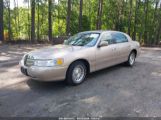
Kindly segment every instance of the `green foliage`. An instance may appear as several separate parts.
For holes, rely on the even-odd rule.
[[[83,14],[82,21],[82,31],[87,31],[91,30],[90,27],[91,22],[90,21],[88,16],[84,15]]]
[[[136,40],[148,44],[157,44],[161,39],[161,35],[159,35],[161,31],[159,28],[161,23],[161,8],[158,6],[155,10],[155,5],[157,0],[133,0],[132,3],[132,8],[130,5],[130,0],[103,0],[103,11],[101,19],[102,21],[102,25],[101,27],[104,31],[109,29],[122,31],[128,33],[130,8],[132,11],[130,22],[130,37],[134,36],[134,28],[136,28]],[[31,13],[30,8],[18,7],[17,6],[13,9],[10,9],[10,19],[12,35],[12,40],[21,39],[29,39],[30,37]],[[53,29],[52,33],[54,37],[57,36],[61,36],[66,34],[66,29],[67,7],[67,0],[58,0],[58,3],[53,1],[52,15]],[[48,35],[48,0],[36,0],[35,27],[36,35],[38,38],[38,32],[40,39],[47,39]],[[98,9],[98,0],[83,0],[83,8],[82,27],[82,31],[92,30],[96,30],[97,13]],[[71,20],[70,25],[70,31],[72,35],[78,32],[79,16],[79,0],[72,0]],[[6,32],[9,30],[9,10],[7,5],[5,3],[4,16],[4,28]],[[24,4],[28,4],[28,0],[25,0]],[[146,16],[145,12],[146,8],[148,11]],[[137,8],[136,1],[140,7]],[[138,13],[135,14],[136,8]],[[136,23],[134,22],[136,18]],[[146,4],[148,1],[148,5]],[[147,38],[147,40],[143,39]],[[146,18],[147,16],[147,22]]]

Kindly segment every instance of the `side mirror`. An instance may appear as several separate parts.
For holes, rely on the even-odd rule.
[[[101,41],[98,47],[102,47],[110,45],[108,43],[108,42],[109,41]]]

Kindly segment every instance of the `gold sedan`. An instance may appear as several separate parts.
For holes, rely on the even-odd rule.
[[[82,32],[75,35],[64,41],[64,44],[52,46],[53,47],[48,47],[33,51],[25,55],[20,62],[21,68],[22,73],[30,77],[35,80],[44,81],[48,81],[65,80],[71,85],[77,85],[83,82],[86,78],[87,74],[102,69],[118,64],[126,62],[129,66],[133,66],[135,62],[135,58],[140,54],[140,45],[138,42],[134,41],[126,34],[121,32],[115,31],[88,31],[86,32]]]

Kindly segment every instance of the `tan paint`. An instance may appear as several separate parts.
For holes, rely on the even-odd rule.
[[[21,67],[23,67],[27,69],[29,76],[36,80],[43,81],[47,81],[64,80],[66,77],[67,70],[72,62],[77,61],[75,60],[83,59],[89,62],[90,66],[90,72],[92,72],[118,64],[127,61],[130,53],[133,49],[137,50],[137,55],[141,54],[140,53],[140,46],[138,42],[132,41],[130,37],[127,34],[123,33],[127,36],[128,40],[128,42],[123,43],[113,44],[99,48],[98,46],[100,42],[102,34],[103,35],[110,31],[99,31],[101,34],[98,40],[96,45],[93,47],[84,47],[76,46],[60,45],[56,45],[52,47],[49,47],[43,48],[39,50],[33,51],[27,54],[34,57],[34,59],[46,59],[63,58],[65,63],[61,66],[53,67],[38,67],[34,66],[28,67],[23,64],[24,63],[24,59],[22,59],[20,63]],[[113,31],[111,32],[115,32],[117,31]]]

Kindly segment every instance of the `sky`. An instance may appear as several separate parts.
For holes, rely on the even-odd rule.
[[[10,0],[10,4],[12,4],[10,6],[12,10],[14,7],[14,1],[16,1],[17,2],[18,1],[18,4],[20,7],[27,7],[28,6],[27,3],[24,2],[24,0],[15,0]],[[58,3],[58,0],[55,0],[56,3]]]
[[[27,7],[27,4],[24,3],[24,0],[15,0],[16,2],[18,1],[18,5],[22,7]],[[9,0],[11,1],[10,2],[11,5],[10,6],[12,10],[14,7],[14,0]]]

